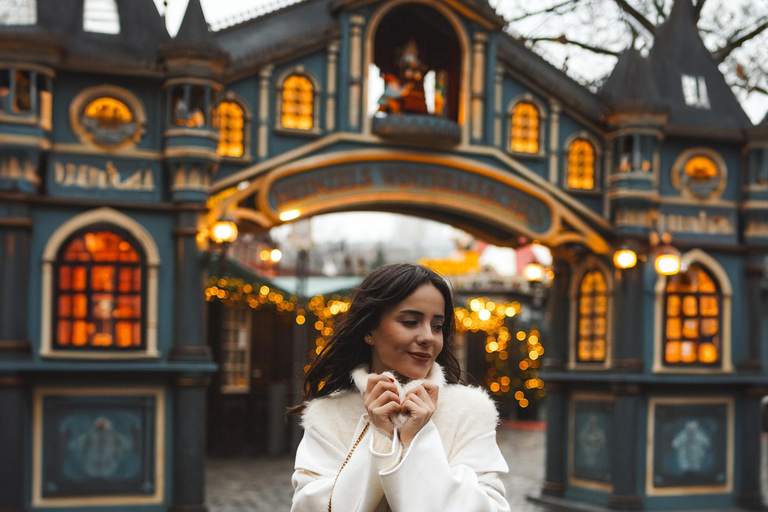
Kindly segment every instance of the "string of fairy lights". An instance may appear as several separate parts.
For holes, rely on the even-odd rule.
[[[543,380],[539,378],[538,370],[544,351],[541,341],[541,333],[534,327],[527,332],[518,329],[513,337],[508,326],[510,320],[519,315],[523,306],[517,301],[502,303],[479,297],[470,299],[464,307],[455,307],[457,333],[485,333],[485,357],[488,367],[484,379],[487,389],[500,398],[514,398],[520,408],[527,408],[532,401],[542,399],[546,394]],[[329,298],[319,295],[312,297],[304,308],[296,296],[264,285],[247,283],[243,279],[213,276],[208,279],[205,291],[206,301],[217,301],[227,305],[245,304],[253,309],[259,309],[264,306],[274,307],[278,313],[295,313],[295,321],[299,326],[307,323],[312,315],[315,320],[311,325],[314,330],[314,346],[308,354],[310,363],[321,353],[332,337],[340,315],[348,311],[350,304],[349,298],[334,294]],[[517,342],[520,356],[514,356],[514,342]],[[305,371],[310,367],[307,363]]]

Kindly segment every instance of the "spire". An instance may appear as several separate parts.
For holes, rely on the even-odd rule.
[[[614,69],[600,91],[600,95],[610,103],[612,110],[664,110],[664,102],[658,91],[654,79],[649,59],[643,57],[639,51],[633,48],[629,48],[622,52]]]
[[[205,46],[214,45],[214,39],[209,29],[199,0],[189,0],[187,8],[178,32],[175,38],[178,42],[183,42],[195,45]]]
[[[655,84],[661,96],[670,108],[670,124],[685,126],[699,132],[710,130],[714,133],[736,132],[752,125],[724,78],[712,56],[700,37],[697,25],[697,14],[691,0],[676,0],[669,17],[657,30],[654,45],[649,56]]]
[[[121,27],[121,32],[125,40],[132,41],[137,40],[142,42],[142,46],[155,49],[161,44],[168,42],[170,38],[163,19],[158,12],[153,0],[118,0],[118,11]]]

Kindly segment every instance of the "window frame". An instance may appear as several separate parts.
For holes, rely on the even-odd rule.
[[[684,151],[675,159],[671,169],[670,177],[673,188],[679,192],[681,196],[701,201],[720,199],[727,188],[728,176],[728,170],[727,165],[723,157],[718,152],[706,147],[694,147]],[[693,194],[684,184],[684,176],[686,166],[691,159],[697,157],[705,157],[713,161],[719,171],[718,178],[712,178],[717,180],[717,184],[709,195],[704,197]]]
[[[47,132],[52,130],[52,99],[53,79],[56,73],[51,69],[41,66],[29,64],[14,65],[13,63],[7,63],[5,67],[0,68],[0,73],[8,73],[8,93],[0,97],[0,122],[14,124],[37,125]],[[30,110],[18,111],[13,110],[16,93],[16,71],[29,73]],[[41,81],[45,86],[42,91],[40,87]],[[42,98],[47,94],[47,99]]]
[[[147,297],[147,259],[142,247],[132,235],[124,229],[108,223],[101,222],[92,224],[81,228],[69,234],[59,247],[54,265],[52,304],[53,320],[50,327],[52,329],[51,338],[54,350],[77,353],[83,350],[89,350],[109,353],[113,352],[120,353],[142,352],[146,351]],[[90,345],[84,345],[85,348],[65,347],[58,343],[58,323],[60,319],[58,309],[58,302],[61,294],[59,277],[59,273],[63,262],[63,253],[71,242],[76,238],[97,231],[107,231],[118,235],[131,244],[138,254],[139,258],[138,267],[141,271],[140,308],[140,336],[141,342],[139,347],[123,348],[115,346],[111,347],[97,348]],[[84,293],[88,300],[88,313],[85,320],[91,319],[90,308],[90,300],[93,294],[90,272],[93,266],[108,266],[103,262],[96,262],[92,260],[75,266],[85,266],[88,270]],[[119,269],[119,262],[106,262],[109,265]],[[115,292],[115,297],[119,296]]]
[[[275,80],[275,90],[276,98],[274,114],[275,118],[275,132],[293,135],[318,136],[322,134],[320,110],[322,91],[320,84],[316,77],[302,65],[298,65],[285,70],[279,74]],[[284,127],[282,123],[281,117],[283,105],[283,90],[285,81],[290,77],[295,75],[304,77],[308,79],[312,85],[313,89],[313,115],[312,113],[313,124],[312,128],[308,130]]]
[[[665,363],[664,354],[666,334],[666,286],[668,280],[666,276],[658,275],[655,287],[655,304],[653,373],[686,374],[708,374],[733,373],[732,352],[732,297],[733,293],[730,278],[722,266],[714,257],[699,249],[694,249],[681,256],[682,268],[687,268],[694,263],[701,267],[712,278],[720,292],[720,364],[712,366],[690,365],[669,365]]]
[[[70,102],[69,111],[70,127],[81,143],[91,146],[105,152],[112,152],[119,149],[133,148],[139,144],[146,130],[147,124],[146,110],[141,100],[129,90],[111,85],[99,85],[84,89]],[[95,142],[93,136],[81,122],[80,117],[86,107],[92,102],[103,97],[110,97],[120,101],[129,108],[133,116],[133,120],[136,124],[136,128],[133,134],[117,144],[111,145]]]
[[[571,134],[565,141],[562,152],[563,168],[563,189],[574,193],[592,195],[600,194],[602,189],[601,183],[602,175],[602,164],[603,152],[602,147],[596,137],[584,130]],[[572,144],[578,140],[584,140],[591,144],[594,151],[594,166],[593,179],[594,185],[592,189],[575,188],[570,186],[568,182],[570,171],[569,160]]]
[[[251,151],[252,139],[251,127],[253,116],[251,109],[244,98],[231,91],[227,91],[218,98],[215,109],[215,115],[218,119],[219,127],[217,127],[217,132],[221,137],[221,120],[218,114],[218,108],[221,103],[230,102],[237,104],[243,111],[243,154],[238,157],[219,155],[222,161],[229,162],[248,162],[252,161],[252,155]],[[217,155],[218,153],[218,144],[217,146]]]
[[[87,211],[71,218],[54,231],[47,241],[42,254],[41,291],[40,356],[44,358],[99,359],[126,359],[149,358],[156,359],[161,356],[157,346],[158,300],[158,272],[160,264],[159,251],[153,238],[143,226],[123,213],[108,207],[103,207]],[[106,351],[102,349],[96,350],[88,348],[80,349],[61,349],[55,346],[53,336],[55,312],[54,293],[54,280],[57,276],[55,267],[59,252],[72,235],[94,225],[105,226],[127,233],[136,243],[135,247],[145,255],[144,267],[146,270],[142,279],[146,279],[144,308],[146,312],[143,316],[144,326],[143,336],[144,346],[142,350]]]
[[[253,340],[252,321],[252,309],[244,306],[228,306],[224,305],[222,313],[222,331],[221,360],[219,363],[221,367],[221,379],[219,391],[223,394],[248,394],[251,390],[251,376],[252,368],[251,361]],[[226,374],[238,375],[237,371],[228,370],[228,365],[224,355],[228,353],[240,353],[244,354],[245,377],[246,385],[242,387],[227,385]],[[242,329],[246,332],[247,338],[245,349],[234,351],[228,351],[227,344],[231,342],[229,338],[230,333],[235,332],[239,334]],[[237,324],[237,320],[230,317],[240,314],[244,316],[245,322],[241,324]],[[237,330],[231,328],[236,325]]]
[[[547,118],[547,111],[545,105],[530,93],[525,93],[515,97],[508,103],[507,112],[506,135],[506,149],[509,154],[517,157],[530,158],[542,158],[546,156],[545,145],[545,141]],[[521,103],[530,103],[537,109],[539,118],[538,136],[539,146],[537,152],[525,152],[517,151],[513,149],[512,139],[513,117],[515,107]]]
[[[568,369],[579,370],[601,370],[610,368],[613,360],[612,350],[614,337],[613,306],[615,291],[614,275],[609,266],[604,261],[593,255],[589,255],[572,275],[569,290],[570,315]],[[595,271],[602,273],[606,286],[606,308],[605,317],[606,321],[605,344],[605,358],[601,361],[579,361],[577,356],[579,335],[578,321],[580,317],[579,304],[581,283],[588,273]]]

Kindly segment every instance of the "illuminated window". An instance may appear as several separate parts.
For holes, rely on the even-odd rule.
[[[29,112],[32,110],[31,79],[31,74],[29,71],[19,70],[15,70],[14,75],[15,93],[12,108],[13,112]]]
[[[120,24],[118,8],[115,0],[85,0],[83,7],[83,31],[88,32],[111,34],[120,34]]]
[[[242,157],[244,154],[244,136],[245,130],[244,115],[244,111],[236,102],[226,101],[220,103],[217,110],[220,137],[218,149],[218,154],[223,156],[236,157]]]
[[[133,243],[115,232],[102,230],[89,230],[75,235],[64,245],[57,258],[55,285],[55,305],[54,344],[59,349],[77,349],[81,348],[115,350],[143,349],[144,342],[142,334],[143,305],[143,262]]]
[[[579,285],[577,319],[577,362],[604,362],[606,357],[607,321],[607,289],[605,276],[598,270],[588,271]]]
[[[90,120],[93,128],[106,129],[115,129],[133,121],[133,116],[129,107],[118,99],[107,97],[102,97],[92,101],[85,107],[84,114],[84,118]]]
[[[688,271],[669,277],[665,289],[664,299],[665,307],[664,346],[663,352],[665,364],[670,366],[681,365],[700,365],[705,366],[718,365],[720,361],[720,346],[721,298],[719,289],[711,276],[699,265],[694,264],[689,267]]]
[[[223,337],[221,358],[222,378],[221,390],[225,393],[241,393],[250,391],[250,384],[251,366],[250,362],[251,352],[251,312],[250,308],[230,307],[225,307],[223,317]]]
[[[539,112],[535,105],[529,102],[520,102],[515,105],[512,113],[511,126],[511,147],[513,151],[528,153],[537,153],[539,150],[539,131],[540,119]]]
[[[687,175],[694,179],[703,180],[707,180],[718,177],[719,173],[717,166],[713,160],[704,156],[697,156],[692,158],[685,164],[684,171]]]
[[[576,139],[570,145],[568,152],[568,164],[567,181],[570,188],[577,189],[592,190],[595,186],[595,148],[588,140],[582,139]]]
[[[290,75],[284,81],[282,87],[282,101],[281,126],[285,128],[304,130],[311,130],[314,125],[314,92],[313,85],[307,77],[300,75]]]

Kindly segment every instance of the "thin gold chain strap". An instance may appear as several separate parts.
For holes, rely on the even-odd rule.
[[[328,512],[332,512],[332,500],[333,492],[339,476],[341,472],[347,464],[351,457],[353,453],[362,439],[365,435],[371,423],[367,423],[352,447],[346,458],[342,464],[337,474],[331,489],[328,506]]]

